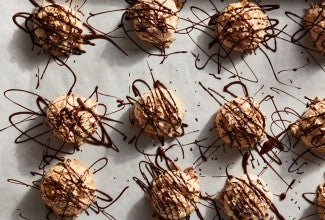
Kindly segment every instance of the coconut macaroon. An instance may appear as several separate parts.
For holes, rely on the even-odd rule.
[[[78,146],[85,142],[88,137],[95,133],[98,127],[97,107],[98,103],[92,99],[84,97],[80,97],[73,94],[59,96],[49,103],[46,113],[47,116],[46,121],[52,129],[54,134],[62,140],[75,145]]]
[[[325,182],[321,184],[318,186],[317,195],[318,193],[317,199],[316,210],[321,220],[325,220]]]
[[[259,44],[264,41],[266,35],[266,31],[270,26],[269,19],[264,10],[254,3],[250,2],[246,0],[236,3],[229,4],[220,14],[217,20],[217,24],[216,33],[217,37],[222,44],[238,52],[247,52],[249,53],[258,48]]]
[[[222,204],[225,214],[234,220],[269,220],[270,218],[268,211],[272,200],[272,194],[265,184],[263,180],[262,180],[256,176],[252,175],[247,176],[245,175],[241,177],[236,177],[232,176],[228,177],[226,189],[220,194],[216,196],[216,199]]]
[[[163,137],[173,137],[182,136],[184,133],[182,119],[184,116],[185,111],[181,102],[171,91],[162,86],[158,86],[158,87],[145,93],[135,102],[134,111],[135,120],[138,125],[144,129],[145,133],[151,135],[155,135]]]
[[[157,215],[165,219],[175,220],[182,219],[189,216],[196,208],[196,204],[200,198],[200,187],[197,174],[193,173],[193,167],[182,170],[176,165],[169,171],[167,171],[153,179],[152,184],[149,189],[146,195],[150,201]]]
[[[297,137],[309,148],[313,150],[321,152],[325,152],[325,99],[321,99],[317,97],[309,106],[307,110],[302,114],[298,120],[291,125],[291,131],[293,135]]]
[[[41,185],[40,187],[41,197],[46,206],[52,211],[54,215],[61,219],[67,220],[73,219],[79,215],[93,203],[95,198],[95,184],[93,176],[89,169],[84,166],[78,159],[66,159],[62,162],[60,162],[45,173],[42,179]]]
[[[150,42],[162,48],[168,48],[175,39],[174,34],[177,28],[178,24],[178,13],[180,9],[178,4],[173,0],[138,0],[129,10],[129,14],[133,20],[134,30],[139,38],[146,41]]]
[[[263,139],[265,135],[265,115],[261,112],[259,104],[254,101],[251,97],[247,97],[243,98],[237,98],[224,104],[217,113],[215,119],[216,128],[217,132],[222,140],[227,144],[232,147],[241,149],[250,147],[254,147]]]
[[[82,47],[84,40],[82,33],[82,23],[78,17],[76,16],[76,12],[71,9],[61,5],[49,3],[45,3],[43,6],[37,7],[31,20],[34,27],[31,34],[33,42],[39,46],[42,47],[45,52],[55,56],[68,56],[72,54],[82,54]]]
[[[314,45],[320,52],[325,54],[325,1],[321,2],[323,3],[316,4],[312,4],[309,10],[307,10],[306,15],[305,13],[304,19],[306,27],[310,33],[311,38]]]

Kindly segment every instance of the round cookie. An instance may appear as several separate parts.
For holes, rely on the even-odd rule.
[[[129,13],[133,20],[134,30],[139,38],[146,41],[150,42],[162,48],[168,48],[175,39],[174,34],[177,28],[179,17],[178,19],[178,14],[179,8],[174,0],[139,0],[129,9]]]
[[[227,144],[232,147],[241,149],[250,147],[254,147],[263,139],[265,132],[265,115],[261,112],[259,104],[249,97],[243,98],[237,98],[223,105],[217,113],[215,119],[216,128],[217,132],[222,140]]]
[[[316,4],[312,4],[310,9],[308,10],[307,11],[304,17],[304,21],[307,28],[310,34],[312,41],[314,45],[321,53],[325,54],[325,2],[321,2],[323,3]]]
[[[232,176],[228,177],[226,189],[219,195],[215,198],[223,205],[223,209],[226,215],[230,217],[233,220],[267,220],[271,219],[268,212],[272,198],[272,193],[267,188],[265,183],[258,177],[253,175],[249,175],[249,180],[246,174],[241,177],[236,177]]]
[[[170,91],[163,87],[159,87],[144,93],[138,101],[136,101],[134,109],[134,114],[137,124],[144,129],[145,133],[152,135],[162,136],[169,137],[175,137],[183,135],[182,119],[185,112],[182,105],[180,100]]]
[[[325,152],[325,99],[321,100],[320,98],[316,97],[316,99],[310,104],[308,108],[301,116],[297,121],[292,124],[290,128],[293,135],[297,137],[309,148],[313,150],[321,152]]]
[[[32,17],[32,21],[34,28],[31,36],[34,43],[42,47],[45,52],[50,54],[54,56],[68,56],[72,54],[81,54],[82,50],[82,46],[84,41],[82,33],[82,23],[74,11],[61,5],[48,3],[36,9]]]
[[[217,23],[216,34],[220,42],[221,43],[229,48],[234,50],[238,52],[247,52],[249,53],[258,48],[259,44],[264,41],[266,34],[266,29],[269,29],[270,23],[268,17],[265,13],[264,10],[254,3],[245,0],[239,2],[230,4],[222,11],[218,17]]]
[[[167,171],[153,179],[150,190],[147,195],[156,213],[157,214],[164,219],[176,220],[183,219],[191,214],[196,208],[196,204],[199,200],[200,196],[200,188],[198,180],[198,176],[194,173],[192,167],[182,170],[176,166],[171,171]]]
[[[40,187],[41,197],[45,204],[58,218],[67,220],[73,219],[89,207],[89,205],[95,200],[95,184],[92,173],[77,159],[66,159],[62,162],[60,162],[54,166],[44,174]]]
[[[95,133],[98,127],[97,108],[97,102],[89,98],[81,97],[77,96],[73,94],[59,96],[49,103],[48,108],[46,112],[46,122],[49,124],[53,131],[54,135],[67,142],[78,146],[85,142],[88,137]]]

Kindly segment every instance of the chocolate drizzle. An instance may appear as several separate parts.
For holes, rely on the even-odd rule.
[[[265,127],[265,122],[264,115],[254,101],[250,98],[245,98],[241,99],[236,99],[229,102],[223,105],[217,114],[216,118],[216,122],[217,130],[221,138],[230,146],[236,147],[240,148],[253,147],[260,141],[263,135]]]
[[[310,33],[311,38],[313,42],[313,46],[317,48],[321,53],[325,53],[325,48],[324,43],[325,45],[325,40],[324,33],[325,35],[324,26],[325,8],[325,4],[324,2],[316,4],[312,4],[310,9],[306,12],[304,19],[306,27],[306,28]]]
[[[183,34],[187,34],[188,36],[197,47],[199,52],[196,53],[192,52],[195,58],[195,67],[200,70],[201,70],[207,67],[209,63],[217,64],[217,73],[221,79],[226,78],[225,74],[228,74],[230,78],[236,78],[237,80],[250,82],[253,81],[257,83],[259,81],[253,67],[249,63],[245,58],[245,56],[234,53],[220,44],[214,35],[214,23],[221,13],[213,3],[211,3],[213,7],[217,12],[215,15],[210,15],[207,11],[195,6],[191,6],[190,8],[193,14],[198,21],[190,20],[188,21],[193,25],[183,29]],[[300,86],[292,86],[292,80],[288,83],[282,80],[278,73],[284,70],[277,70],[277,66],[274,66],[272,61],[273,57],[269,55],[269,51],[276,52],[277,50],[277,41],[280,40],[287,41],[282,36],[282,34],[287,35],[287,33],[283,30],[288,26],[280,27],[278,19],[268,18],[270,23],[269,27],[266,31],[267,33],[261,44],[264,47],[260,47],[256,52],[265,56],[266,60],[265,61],[267,66],[270,67],[277,82],[283,85],[300,89]],[[261,9],[266,11],[277,10],[280,5],[260,5]],[[237,59],[244,61],[248,69],[246,71],[243,69],[237,71]],[[198,32],[205,36],[204,41],[200,42],[196,38],[192,37],[192,32]],[[205,25],[207,18],[211,18],[210,26]],[[210,40],[212,41],[207,49],[207,45],[203,45]],[[302,67],[290,69],[290,71],[296,71],[297,69],[304,68]],[[213,47],[216,43],[217,47]],[[252,77],[248,76],[252,73]],[[319,62],[318,65],[322,68]],[[318,61],[314,59],[316,63]]]
[[[249,174],[247,169],[248,161],[250,154],[249,152],[245,152],[243,159],[242,164],[243,169],[248,181],[246,181],[243,179],[232,176],[228,176],[228,181],[235,185],[238,191],[233,191],[232,193],[236,193],[237,196],[239,192],[242,193],[243,199],[239,200],[235,204],[234,202],[234,207],[230,207],[233,214],[239,219],[249,219],[252,217],[257,217],[263,220],[268,214],[265,215],[262,210],[261,211],[257,202],[261,203],[266,202],[271,209],[276,215],[280,220],[284,220],[284,217],[280,214],[278,210],[266,194],[267,189],[265,189],[263,184],[257,179],[255,184],[254,182]],[[224,192],[221,196],[218,196],[221,200],[228,197],[225,195],[231,196],[231,192],[229,190]],[[230,181],[235,177],[236,181]],[[247,186],[250,190],[244,190]],[[262,201],[256,201],[254,197],[256,198]],[[252,192],[254,196],[248,194]],[[231,204],[236,200],[232,200]],[[259,186],[255,185],[259,183]]]
[[[158,53],[152,52],[151,51],[152,48],[149,49],[147,48],[139,42],[134,37],[130,32],[127,27],[126,21],[130,20],[130,19],[127,12],[126,12],[122,15],[121,24],[118,26],[120,26],[129,40],[133,42],[134,46],[135,45],[142,51],[150,56],[158,57],[162,57],[163,58],[160,63],[162,64],[168,57],[172,55],[183,54],[187,53],[187,51],[181,50],[183,51],[179,51],[171,52],[167,53],[165,48],[155,47],[159,51]]]
[[[325,125],[323,124],[325,121],[325,99],[316,98],[316,99],[312,101],[305,113],[295,122],[291,125],[291,129],[295,136],[302,140],[306,146],[313,150],[321,152],[325,152],[325,137],[324,139],[325,131]]]
[[[201,192],[194,191],[195,187],[190,185],[189,180],[185,175],[194,176],[191,178],[197,178],[195,174],[191,174],[191,167],[183,171],[166,155],[166,151],[161,148],[158,148],[154,161],[151,161],[149,157],[145,158],[148,160],[139,162],[140,173],[141,172],[143,180],[133,176],[134,181],[140,186],[154,207],[157,212],[158,209],[160,213],[155,213],[169,219],[180,218],[175,216],[177,216],[181,213],[186,213],[185,219],[189,219],[189,214],[187,210],[191,207],[190,209],[195,209],[197,215],[199,219],[204,219],[197,206],[198,197]],[[184,172],[183,174],[179,174],[179,172]],[[155,183],[151,183],[151,178],[152,180]],[[163,161],[165,166],[162,165]]]
[[[168,39],[170,34],[176,31],[176,29],[173,24],[172,25],[173,20],[178,21],[177,12],[172,10],[173,9],[164,4],[169,1],[161,1],[154,0],[149,2],[143,1],[138,1],[129,9],[128,14],[129,18],[133,19],[135,24],[134,31],[142,38],[157,45],[158,47],[163,48],[169,47],[173,39],[172,38]],[[174,3],[173,0],[170,2]]]
[[[291,126],[287,126],[283,131],[276,135],[272,135],[267,133],[265,129],[265,119],[262,124],[264,126],[257,125],[256,123],[256,127],[257,126],[264,130],[263,134],[264,133],[268,139],[268,140],[263,143],[262,148],[259,153],[262,155],[270,151],[275,148],[276,148],[282,151],[285,150],[284,145],[279,141],[280,137],[287,133]],[[230,94],[231,96],[236,97],[238,96],[229,90],[231,86],[239,84],[243,89],[244,95],[249,97],[248,90],[245,84],[241,82],[234,81],[230,83],[226,85],[225,84],[223,91]],[[215,95],[219,96],[223,99],[227,101],[224,96],[210,88],[206,88],[202,83],[200,83],[201,87],[207,92],[209,93],[209,95],[221,105],[221,101],[218,100]],[[277,109],[272,96],[268,96],[263,100],[266,101],[271,101],[276,109],[275,115],[276,114],[280,117],[280,121],[285,128],[284,120],[281,117],[280,112],[281,114],[281,111]],[[263,114],[257,109],[255,110],[256,114]],[[247,118],[243,118],[242,120],[251,120],[251,118],[247,116]],[[230,133],[229,133],[225,134],[230,137],[234,135]],[[283,112],[288,113],[289,113],[290,109],[287,109]],[[243,112],[243,116],[246,117],[244,113]],[[241,106],[237,106],[238,109]],[[232,143],[236,140],[234,140],[230,143]],[[230,110],[232,109],[228,108],[226,108]],[[262,118],[264,119],[264,115]],[[241,129],[245,130],[244,128]],[[239,143],[238,140],[237,143]]]
[[[225,47],[220,40],[216,39],[213,26],[221,13],[211,0],[209,0],[212,6],[207,11],[195,6],[189,7],[192,14],[197,20],[179,17],[182,22],[189,22],[188,26],[175,32],[179,34],[187,35],[193,42],[199,52],[193,51],[195,68],[202,70],[207,67],[210,62],[217,65],[216,73],[208,73],[219,83],[223,83],[227,80],[231,81],[219,92],[206,86],[206,82],[199,82],[200,87],[205,91],[220,105],[226,101],[227,94],[233,97],[242,96],[232,90],[235,85],[243,85],[243,97],[250,97],[245,82],[260,86],[261,81],[258,74],[267,74],[267,67],[271,67],[276,83],[282,84],[280,88],[273,87],[268,88],[268,84],[262,85],[256,94],[271,94],[259,103],[266,101],[274,103],[272,107],[278,107],[271,93],[275,93],[279,96],[287,96],[292,100],[303,102],[294,95],[300,87],[292,83],[284,83],[280,77],[285,73],[296,72],[312,63],[308,56],[306,64],[299,67],[287,68],[278,71],[276,66],[268,52],[276,52],[278,40],[294,44],[309,54],[323,71],[322,63],[318,63],[311,53],[317,51],[304,45],[302,40],[307,34],[309,29],[300,24],[303,18],[291,12],[285,12],[286,16],[302,28],[292,35],[286,33],[286,26],[279,28],[279,20],[268,18],[270,23],[267,33],[260,44],[261,48],[256,51],[267,59],[267,65],[266,69],[254,70],[247,56],[234,53],[231,49]],[[244,173],[248,174],[247,166],[251,165],[254,169],[261,168],[260,176],[268,169],[275,173],[275,177],[287,185],[279,196],[281,200],[285,199],[287,191],[295,188],[297,182],[282,174],[282,172],[300,176],[306,172],[309,163],[321,167],[325,158],[309,149],[298,152],[297,147],[300,138],[296,139],[290,136],[289,131],[292,119],[282,118],[282,115],[299,116],[295,109],[286,107],[282,109],[276,108],[272,115],[266,119],[271,121],[271,133],[265,133],[267,140],[246,153],[239,150],[243,157],[243,165]],[[47,126],[44,130],[44,122],[37,121],[46,117],[45,109],[49,105],[49,100],[36,94],[24,90],[12,89],[5,92],[5,97],[21,108],[23,111],[13,113],[9,119],[12,127],[16,128],[20,133],[14,143],[24,143],[30,141],[40,144],[44,148],[42,161],[38,169],[43,169],[56,159],[60,159],[62,154],[73,154],[77,148],[69,146],[65,143],[57,143],[50,134],[51,130]],[[140,168],[143,180],[133,177],[137,184],[147,193],[151,186],[150,179],[170,171],[178,158],[172,161],[166,157],[165,151],[160,148],[155,161],[141,162]],[[195,163],[198,167],[206,162],[210,165],[211,160],[219,160],[217,164],[221,170],[220,159],[225,151],[226,147],[215,134],[211,138],[194,139],[190,144],[180,145],[184,159],[184,146],[194,145],[200,153],[200,157]],[[108,145],[113,144],[112,149],[119,151],[110,138],[107,127],[114,130],[121,135],[124,139],[129,138],[129,144],[134,142],[139,152],[147,156],[153,156],[139,149],[139,138],[143,133],[142,131],[130,138],[110,126],[111,121],[117,122],[110,118],[105,105],[101,104],[105,111],[99,116],[94,114],[101,122],[101,127],[99,133],[89,138],[88,143],[98,145]],[[118,9],[95,14],[91,13],[80,30],[76,27],[78,34],[68,33],[74,38],[73,42],[85,45],[94,45],[92,39],[101,39],[112,40],[109,33],[105,33],[93,27],[89,22],[89,18],[104,13],[109,13],[113,11],[124,11],[128,9]],[[183,53],[187,51],[180,51],[168,53],[161,47],[157,47],[158,53],[150,51],[155,47],[149,47],[136,40],[128,26],[130,16],[127,12],[123,14],[121,23],[116,29],[124,32],[127,40],[132,42],[143,52],[150,56],[163,58],[162,62],[170,55]],[[36,29],[33,22],[43,27],[45,21],[41,20],[42,25],[33,14],[21,12],[14,15],[14,23],[30,35],[34,45],[41,46],[35,35]],[[96,204],[91,204],[90,209],[96,213],[101,213],[109,219],[116,219],[104,210],[124,193],[125,188],[116,199],[99,190],[96,191],[98,198]],[[143,87],[147,88],[152,95],[156,88],[160,88],[159,93],[167,88],[158,80],[153,80],[153,89],[146,81],[139,79],[132,84],[132,90],[135,97],[141,96]],[[68,66],[66,61],[52,54],[43,72],[38,72],[38,88],[50,61],[54,60],[57,64],[68,67],[74,78],[73,83],[68,93],[72,92],[77,79],[76,75]],[[9,97],[12,93],[23,94],[29,94],[34,97],[36,109],[22,104]],[[64,56],[68,56],[69,50],[78,55],[85,53],[85,49],[72,46],[63,49]],[[128,103],[117,99],[119,106],[133,105],[140,101],[132,97],[127,97]],[[18,180],[8,179],[10,183],[31,187],[37,189],[39,183],[26,184]],[[94,175],[107,165],[107,158],[101,158],[98,163],[102,166],[93,170]],[[217,211],[217,218],[221,219],[219,209],[210,196],[200,198],[201,199],[210,201]],[[277,10],[279,5],[259,5],[265,11]],[[287,163],[282,157],[284,153],[290,153],[294,157]],[[35,0],[29,1],[40,11],[41,7]],[[199,38],[195,38],[193,34],[194,30],[200,32]],[[158,137],[161,144],[165,145],[165,138]],[[310,204],[312,200],[306,197],[309,193],[305,193],[303,196]],[[208,13],[212,9],[218,13],[212,16]],[[89,111],[79,100],[80,108]],[[162,168],[161,163],[166,160],[167,168]],[[57,50],[58,46],[51,44],[51,50]],[[47,0],[52,4],[61,9],[53,0]],[[272,126],[282,131],[273,133]],[[90,35],[83,35],[82,31],[91,31]],[[181,122],[183,136],[186,125]],[[25,19],[25,24],[21,25],[18,19]],[[197,214],[200,219],[204,218],[197,209]],[[134,0],[126,0],[129,4],[135,4]],[[200,38],[200,35],[208,36],[208,40]],[[27,129],[23,126],[27,123],[32,124]],[[258,190],[251,186],[256,194],[259,194]],[[85,4],[86,0],[84,0],[78,11]],[[66,25],[73,25],[71,19]],[[208,131],[215,132],[215,126]],[[56,28],[48,28],[50,33]],[[204,43],[209,50],[199,44]],[[130,121],[132,125],[134,121],[131,115]],[[201,134],[201,130],[196,130],[197,134]],[[96,90],[95,95],[102,95]],[[74,15],[69,8],[68,13]],[[216,177],[225,178],[221,174]],[[71,6],[73,0],[68,0]],[[176,104],[174,99],[170,104]],[[290,89],[286,93],[286,86]],[[284,144],[283,140],[290,142]],[[210,19],[211,23],[205,24]],[[307,135],[311,131],[305,131]],[[274,164],[279,167],[275,168]]]
[[[230,87],[238,84],[243,88],[244,94],[247,98],[238,99],[238,98],[232,101],[229,101],[221,107],[217,114],[216,119],[216,125],[218,132],[220,136],[225,142],[231,146],[235,146],[239,148],[251,147],[255,147],[255,146],[261,138],[265,131],[265,117],[253,99],[248,97],[248,91],[245,85],[241,82],[234,81],[230,83],[224,87],[223,91],[228,93],[234,97],[238,97],[233,93],[229,91]],[[214,94],[210,93],[213,98]],[[230,128],[229,124],[233,125]],[[219,100],[218,102],[220,105],[221,103]],[[205,88],[206,91],[209,90]],[[229,116],[233,115],[233,117]]]
[[[95,197],[95,201],[93,201],[89,207],[89,211],[90,210],[97,214],[101,214],[111,220],[115,218],[106,212],[106,209],[116,202],[121,197],[129,187],[125,187],[115,198],[112,197],[108,194],[103,191],[97,189],[94,191]],[[87,194],[89,190],[85,190],[83,185],[84,179],[84,174],[79,175],[79,173],[70,166],[69,163],[63,163],[63,166],[67,166],[65,167],[69,174],[67,175],[71,177],[69,187],[74,188],[79,191]],[[40,190],[40,181],[37,181],[37,183],[30,184],[17,180],[11,179],[6,180],[10,183],[21,185],[33,188],[33,189]],[[65,205],[70,206],[76,205],[77,209],[78,203],[83,204],[83,201],[74,201],[74,199],[78,199],[74,195],[70,195],[67,192],[66,197],[67,195],[66,201],[70,201]],[[96,165],[102,161],[106,161],[106,163],[100,167],[95,170],[94,174],[104,168],[107,164],[107,158],[100,158],[89,167],[88,170],[92,168],[98,166]],[[54,187],[58,190],[62,190],[64,191],[68,189],[63,189],[61,185],[57,183],[58,184],[48,187]],[[49,211],[45,219],[49,219],[49,215],[52,213],[51,207],[47,207]],[[43,174],[33,172],[33,174],[42,177],[45,175]],[[60,218],[61,219],[65,219],[64,212]],[[64,161],[61,158],[60,161]],[[52,184],[57,184],[53,182],[52,182]],[[57,202],[63,202],[62,200]],[[66,211],[68,208],[66,206]]]
[[[132,137],[129,143],[135,142],[135,146],[140,153],[145,154],[144,151],[139,149],[138,143],[140,138],[143,134],[147,134],[153,138],[157,138],[163,146],[166,138],[179,137],[184,135],[184,130],[187,125],[183,121],[183,110],[179,100],[168,89],[162,82],[154,78],[152,70],[148,64],[153,83],[152,88],[145,80],[139,79],[134,80],[130,88],[134,96],[135,97],[128,96],[126,97],[127,101],[119,101],[119,106],[134,105],[135,108],[129,109],[129,115],[130,123],[139,125],[143,130],[136,135]]]
[[[292,188],[291,183],[282,176],[277,170],[272,163],[274,162],[279,165],[283,165],[283,163],[279,156],[282,151],[284,153],[290,151],[294,152],[291,147],[282,144],[281,140],[285,137],[290,137],[288,134],[289,126],[285,124],[292,122],[283,118],[282,114],[289,114],[299,115],[287,107],[283,110],[279,109],[274,101],[274,97],[268,95],[261,103],[265,101],[271,102],[276,110],[272,115],[272,125],[278,128],[283,128],[281,132],[277,134],[273,134],[274,132],[270,134],[264,130],[265,134],[268,139],[263,146],[256,146],[255,148],[258,153],[258,159],[262,159],[266,166],[261,171],[260,175],[264,173],[267,168],[271,169],[275,174],[284,184],[288,186],[288,190]],[[213,161],[213,154],[223,146],[219,143],[218,143],[220,139],[217,139],[206,147],[202,142],[205,140],[199,140],[192,143],[199,148],[201,154],[200,159],[202,159],[202,162],[207,161],[211,158]],[[201,82],[200,85],[220,106],[222,104],[222,100],[226,100],[225,96],[217,91],[213,90],[212,88],[206,87]],[[292,164],[289,168],[288,172],[294,172],[290,167],[297,164],[297,160],[302,159],[303,152],[302,155],[297,158]],[[232,96],[238,96],[231,92],[230,92],[229,84],[225,86],[224,91],[229,93]],[[243,88],[244,95],[247,89]],[[245,84],[239,83],[242,87],[244,85],[246,88]],[[214,132],[214,127],[209,131]],[[231,83],[231,85],[235,85],[238,83]],[[259,167],[261,164],[257,161]],[[320,160],[323,157],[319,156]],[[253,160],[252,165],[254,169]],[[299,171],[298,174],[302,174]],[[197,160],[196,163],[200,161]],[[275,150],[278,149],[279,151]]]
[[[51,130],[45,123],[46,113],[44,109],[47,109],[50,103],[49,100],[35,93],[29,91],[17,89],[10,89],[4,92],[4,96],[13,103],[24,110],[13,113],[9,116],[9,120],[12,126],[18,130],[21,134],[16,138],[15,143],[22,143],[32,141],[44,147],[44,152],[47,156],[49,154],[56,156],[59,154],[73,154],[79,147],[74,145],[72,150],[65,142],[58,143],[50,136],[44,140],[44,138],[51,134]],[[108,116],[107,107],[102,103],[98,104],[103,107],[104,112],[93,115],[97,118],[99,127],[98,131],[85,140],[89,144],[105,146],[106,147],[118,151],[118,149],[111,139],[107,130],[108,127],[116,131],[125,139],[125,135],[114,128],[110,124],[111,120],[117,122]],[[26,106],[16,101],[10,97],[17,94],[31,96],[35,101],[37,109],[33,110],[35,106]],[[103,97],[108,96],[99,92],[97,87],[92,95],[96,95],[97,100],[99,96]],[[40,166],[40,168],[44,165],[46,166],[52,158],[46,156]],[[34,125],[27,129],[22,126],[28,122],[34,122]],[[40,118],[44,121],[39,121]],[[83,108],[81,104],[81,110]]]
[[[304,18],[301,16],[289,11],[284,12],[286,13],[284,14],[298,26],[297,30],[292,34],[287,34],[290,38],[290,42],[294,43],[294,44],[299,46],[307,51],[307,52],[322,70],[325,71],[324,67],[322,65],[315,57],[311,52],[319,52],[324,53],[324,31],[321,26],[321,23],[324,22],[324,3],[320,3],[318,4],[314,3],[306,14]],[[304,44],[303,40],[308,34],[309,31],[315,48],[316,45],[317,50],[309,46]],[[305,22],[305,26],[301,23]]]
[[[231,4],[233,6],[228,6],[225,10],[212,16],[208,25],[217,24],[217,33],[218,41],[233,50],[246,53],[250,53],[257,48],[259,43],[263,42],[265,46],[267,46],[266,42],[271,39],[274,35],[274,27],[279,23],[276,19],[274,24],[271,24],[271,20],[265,13],[263,9],[253,3],[242,1],[243,2]],[[273,7],[268,7],[268,10],[274,9],[278,9],[280,7],[277,5]],[[268,29],[272,31],[272,34],[267,34]],[[237,26],[238,23],[241,26]]]
[[[97,34],[95,30],[91,26],[86,23],[82,23],[75,13],[71,9],[67,9],[63,6],[58,4],[54,1],[50,1],[50,4],[44,5],[39,5],[35,0],[29,0],[36,8],[34,13],[19,12],[13,16],[13,20],[16,25],[30,35],[33,44],[43,48],[45,52],[56,58],[62,56],[67,57],[72,54],[75,55],[80,55],[86,52],[86,51],[82,49],[82,45],[96,45],[90,41],[96,39],[104,39],[114,44],[122,52],[127,55],[110,37],[104,34]],[[25,19],[24,26],[18,23],[19,18]],[[83,34],[82,26],[92,34]]]
[[[149,85],[145,81],[141,80],[136,80],[132,85],[132,89],[135,96],[139,96],[140,92],[136,84],[140,83],[145,85],[149,90],[150,95],[147,97],[140,96],[140,100],[136,101],[135,105],[139,105],[139,110],[142,111],[146,119],[146,121],[143,125],[141,121],[141,126],[145,129],[148,127],[152,128],[154,132],[160,136],[169,136],[172,132],[174,137],[178,136],[182,136],[184,133],[184,125],[181,118],[180,111],[178,104],[171,93],[163,83],[158,80],[154,82],[153,89],[150,89]],[[160,106],[163,112],[156,111]],[[167,127],[160,127],[163,123]]]
[[[325,183],[322,183],[318,186],[317,193],[313,192],[306,192],[302,194],[303,199],[311,205],[316,207],[316,212],[306,215],[303,217],[298,220],[307,219],[312,216],[319,215],[319,216],[321,220],[325,213],[325,209],[324,198],[325,198],[324,191],[324,185]],[[315,197],[316,195],[317,200],[316,202],[314,201]],[[309,198],[309,196],[311,196],[314,198]]]
[[[94,199],[95,189],[95,184],[92,176],[87,168],[83,166],[79,160],[73,159],[65,159],[65,160],[57,164],[44,174],[40,187],[42,200],[51,212],[52,212],[61,219],[72,217],[77,215],[88,207],[92,203]]]

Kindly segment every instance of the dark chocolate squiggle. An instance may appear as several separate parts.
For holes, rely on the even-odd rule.
[[[76,55],[80,55],[86,52],[86,51],[82,49],[82,45],[96,45],[90,41],[96,39],[104,39],[112,43],[122,52],[127,55],[110,37],[104,34],[97,34],[93,28],[86,23],[82,23],[80,19],[74,14],[71,9],[67,9],[51,0],[49,5],[39,5],[36,1],[30,0],[30,1],[36,8],[34,13],[19,12],[13,16],[13,20],[16,25],[30,35],[33,44],[43,48],[46,52],[55,57],[63,56],[67,57],[71,54]],[[78,23],[82,24],[91,34],[83,34],[84,31]],[[25,19],[24,26],[18,23],[19,18]]]
[[[232,209],[234,215],[239,219],[243,217],[249,217],[246,215],[254,216],[258,216],[262,219],[264,215],[260,209],[259,211],[259,207],[255,200],[248,195],[245,191],[244,188],[248,187],[253,194],[258,198],[265,202],[269,205],[271,209],[276,215],[280,220],[284,220],[285,218],[280,214],[278,210],[275,206],[263,191],[251,180],[250,175],[249,175],[247,170],[248,160],[250,156],[250,152],[246,152],[244,155],[242,163],[242,167],[246,176],[248,180],[248,184],[245,180],[232,176],[227,177],[230,179],[235,177],[239,182],[243,184],[235,183],[237,187],[239,187],[243,197],[248,198],[246,199],[240,200],[234,205],[236,205],[233,210]],[[249,212],[249,213],[245,212],[248,211],[247,208],[251,206],[253,206],[253,209],[249,209]],[[229,196],[231,196],[231,192],[227,190],[226,194],[230,193]],[[237,191],[236,192],[232,192],[232,193],[239,193]],[[263,184],[259,183],[257,183],[261,185]]]
[[[9,116],[9,120],[12,126],[18,130],[21,134],[15,139],[15,143],[22,143],[32,141],[44,147],[46,155],[52,153],[55,157],[59,154],[72,154],[79,148],[74,145],[72,150],[64,141],[60,145],[54,141],[51,141],[51,137],[45,141],[43,139],[44,136],[49,134],[52,130],[45,124],[46,112],[44,109],[48,108],[50,101],[47,99],[35,93],[29,91],[17,89],[9,89],[4,92],[4,96],[13,103],[24,110],[13,113]],[[116,121],[107,116],[107,107],[102,103],[98,104],[104,107],[102,113],[96,114],[88,109],[97,120],[99,127],[96,133],[87,138],[85,142],[95,145],[99,145],[111,148],[116,151],[118,151],[118,149],[111,139],[107,130],[107,126],[115,130],[110,124],[110,121]],[[24,95],[24,94],[32,96],[35,100],[37,109],[35,111],[33,106],[29,107],[21,104],[10,96],[16,94]],[[38,120],[38,118],[43,118],[43,121],[39,122],[28,129],[20,127],[25,123]],[[66,117],[73,117],[77,120],[79,118],[75,116],[75,112],[64,112],[67,114],[74,114]],[[96,88],[93,95],[104,95],[104,94],[98,92],[98,88]],[[80,108],[75,110],[78,111],[86,110],[82,102]],[[49,161],[45,160],[40,167],[49,163]],[[34,133],[44,126],[46,127],[40,132]],[[119,134],[125,139],[126,136],[122,133],[118,131]],[[80,123],[79,126],[83,127]],[[63,120],[61,123],[65,123]]]
[[[148,156],[147,160],[139,162],[139,167],[143,180],[133,176],[134,181],[138,184],[145,193],[149,199],[156,208],[159,207],[160,215],[169,216],[175,216],[171,213],[185,212],[187,204],[193,206],[199,219],[203,220],[204,219],[198,208],[196,203],[192,197],[197,197],[196,192],[190,191],[188,187],[187,179],[185,179],[181,176],[177,175],[175,169],[178,166],[166,155],[166,151],[159,147],[155,156],[155,158],[152,162]],[[151,179],[156,182],[157,187],[165,187],[160,191],[163,192],[166,197],[164,197],[165,201],[160,201],[162,195],[156,195],[151,182]],[[185,202],[178,198],[178,195],[184,195]],[[165,166],[162,166],[161,162],[165,162]],[[164,180],[164,177],[171,180],[173,181]],[[186,215],[185,219],[189,219],[189,215]],[[173,198],[167,198],[169,194]]]
[[[120,197],[124,194],[128,187],[126,187],[114,198],[108,194],[103,191],[97,189],[93,192],[96,198],[87,209],[91,210],[97,214],[101,214],[111,220],[116,218],[107,213],[106,209],[118,201]],[[61,163],[65,168],[68,172],[70,177],[66,177],[69,179],[70,188],[75,188],[81,193],[83,193],[91,197],[93,196],[88,195],[89,190],[83,186],[84,182],[84,175],[87,173],[80,174],[75,170],[67,163]],[[66,206],[72,206],[76,208],[80,207],[81,204],[85,204],[77,196],[67,193],[65,200],[67,201]],[[37,190],[41,190],[40,189],[41,180],[36,181],[31,184],[26,183],[22,181],[14,179],[8,179],[7,181],[10,183],[30,187]],[[95,171],[94,174],[103,169],[107,164],[107,159],[108,158],[100,158],[91,165],[85,172],[93,167]],[[45,187],[55,188],[65,194],[67,189],[63,188],[60,184],[53,182],[46,182]],[[43,174],[35,172],[32,172],[33,176],[38,176],[42,178],[45,175],[43,170]],[[49,219],[49,217],[52,212],[50,207],[46,207],[48,208],[48,212],[45,219]],[[97,168],[94,168],[103,161],[106,161],[106,163]],[[59,216],[61,220],[65,219],[64,212],[63,215]],[[55,158],[60,161],[63,162],[63,158]],[[47,185],[49,184],[55,184],[53,185]],[[62,201],[56,201],[59,202],[64,202]],[[84,211],[88,212],[87,210]]]

